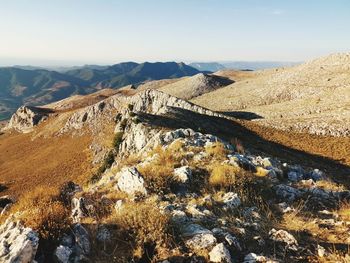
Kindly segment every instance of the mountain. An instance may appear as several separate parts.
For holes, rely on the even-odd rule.
[[[245,70],[258,70],[274,68],[286,67],[293,66],[301,63],[297,62],[290,62],[270,61],[228,61],[226,62],[221,62],[221,63],[224,67],[228,69]]]
[[[131,84],[137,85],[146,81],[168,78],[177,78],[185,76],[191,76],[199,73],[199,71],[183,63],[167,62],[148,63],[148,62],[140,64],[132,62],[127,62],[105,67],[105,66],[88,65],[81,68],[72,69],[65,72],[60,72],[24,67],[26,69],[15,67],[0,68],[0,120],[8,118],[21,104],[32,105],[42,105],[68,97],[72,95],[83,94],[87,94],[105,88],[119,88]]]
[[[77,96],[43,107],[21,107],[12,117],[7,129],[0,136],[0,241],[0,263],[21,262],[177,262],[348,262],[350,184],[348,179],[350,159],[348,152],[350,142],[349,138],[332,138],[293,133],[262,126],[254,122],[241,121],[156,90],[144,90],[133,95],[106,90],[85,96]],[[73,102],[73,107],[65,107]]]
[[[218,76],[200,73],[194,76],[183,78],[176,82],[165,85],[157,89],[159,90],[182,99],[190,99],[215,90],[231,84],[235,82],[227,78]]]
[[[258,71],[248,73],[246,77],[228,86],[203,95],[193,99],[193,102],[202,106],[217,110],[234,113],[240,112],[253,113],[260,117],[257,121],[263,124],[287,130],[302,131],[322,135],[345,136],[350,135],[350,109],[349,105],[350,97],[350,53],[339,53],[313,60],[293,67]],[[222,73],[227,76],[230,72],[224,71]]]
[[[221,70],[225,69],[225,66],[216,62],[192,62],[194,63],[190,63],[189,66],[193,67],[201,71],[215,72]]]
[[[73,94],[85,94],[93,91],[93,89],[86,88],[88,89],[81,88],[87,84],[76,78],[67,75],[52,71],[37,69],[28,70],[12,67],[0,68],[0,119],[8,118],[10,114],[14,112],[16,108],[23,104],[45,104],[49,102],[62,99]]]

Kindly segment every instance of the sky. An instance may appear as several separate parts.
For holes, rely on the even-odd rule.
[[[186,61],[302,61],[336,52],[350,52],[350,0],[344,0],[188,0],[0,0],[0,65],[48,65],[53,66],[89,64],[111,64],[123,61]]]

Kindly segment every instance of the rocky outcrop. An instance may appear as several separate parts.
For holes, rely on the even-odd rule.
[[[45,120],[52,111],[49,109],[42,108],[30,106],[22,106],[13,114],[8,124],[5,128],[5,130],[13,129],[18,131],[21,132],[30,132],[33,128],[33,127],[37,125],[41,122]]]
[[[33,262],[38,248],[39,243],[39,239],[38,234],[31,229],[23,226],[20,222],[12,222],[10,217],[4,224],[0,226],[0,262],[5,263],[16,263],[14,262],[23,263],[29,263]]]

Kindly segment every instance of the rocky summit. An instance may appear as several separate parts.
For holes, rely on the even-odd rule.
[[[156,90],[146,90],[133,95],[122,93],[114,94],[90,105],[62,112],[53,109],[22,107],[14,114],[5,132],[8,136],[22,132],[32,136],[33,143],[46,137],[55,138],[69,137],[78,140],[89,134],[91,138],[89,147],[93,166],[88,177],[78,183],[74,179],[60,182],[55,188],[51,185],[32,187],[22,194],[1,197],[0,262],[160,262],[164,263],[173,262],[312,262],[337,260],[350,241],[350,225],[349,210],[350,192],[345,185],[333,179],[332,171],[324,170],[316,165],[309,166],[256,150],[255,145],[236,139],[242,131],[237,128],[234,119]],[[67,109],[64,101],[56,105]],[[2,191],[9,187],[4,185]]]

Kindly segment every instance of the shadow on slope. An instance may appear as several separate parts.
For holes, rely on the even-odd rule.
[[[232,117],[237,119],[250,120],[258,119],[262,119],[265,117],[262,117],[262,116],[252,112],[238,111],[231,111],[227,112],[220,112],[223,114],[227,116]]]
[[[204,133],[210,133],[218,136],[228,141],[236,139],[242,142],[245,148],[249,149],[251,153],[259,155],[265,154],[276,157],[285,162],[300,164],[307,167],[318,168],[324,171],[333,179],[337,182],[341,183],[347,187],[350,187],[350,183],[348,179],[350,172],[350,167],[333,159],[291,148],[279,143],[267,140],[262,137],[255,132],[247,128],[242,124],[236,121],[199,114],[191,111],[172,107],[167,115],[160,116],[141,113],[138,115],[142,121],[147,123],[152,126],[174,129],[181,128],[191,128],[196,131]],[[288,132],[277,131],[285,136],[289,136]]]

